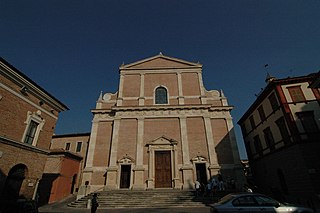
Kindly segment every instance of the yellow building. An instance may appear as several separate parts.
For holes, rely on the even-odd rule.
[[[222,91],[214,90],[207,91],[204,87],[202,77],[202,66],[203,65],[165,56],[161,54],[129,64],[120,66],[120,76],[119,89],[115,94],[107,93],[101,94],[94,109],[91,111],[94,115],[86,163],[83,175],[82,184],[78,197],[97,190],[126,189],[134,190],[164,188],[171,189],[193,189],[196,178],[205,184],[211,177],[220,173],[226,182],[233,179],[238,187],[242,186],[243,176],[232,120],[230,113],[233,107],[229,105]]]

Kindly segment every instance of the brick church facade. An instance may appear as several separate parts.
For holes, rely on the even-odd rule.
[[[92,110],[93,116],[91,135],[88,150],[86,164],[83,172],[82,185],[79,191],[78,197],[94,191],[122,189],[140,190],[166,188],[187,190],[193,188],[196,179],[205,183],[213,176],[220,174],[226,179],[233,179],[238,187],[242,187],[243,179],[243,172],[240,160],[230,112],[233,107],[229,105],[222,91],[213,90],[207,91],[204,87],[202,77],[202,65],[170,57],[165,56],[160,53],[159,55],[126,65],[120,66],[120,76],[119,89],[115,94],[109,93],[101,94],[96,104],[96,108]]]

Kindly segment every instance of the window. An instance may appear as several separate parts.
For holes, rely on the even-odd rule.
[[[312,111],[306,111],[302,112],[298,112],[296,113],[300,120],[302,124],[304,131],[308,136],[310,140],[312,138],[317,139],[317,135],[314,133],[319,133],[319,129],[317,124],[314,118],[314,112]]]
[[[289,87],[287,88],[290,94],[292,101],[293,102],[301,102],[305,101],[305,98],[302,91],[300,86],[292,86],[294,87]]]
[[[268,98],[271,106],[274,112],[275,111],[278,109],[279,105],[277,99],[275,95],[275,93],[272,93]]]
[[[267,128],[263,130],[264,134],[264,136],[266,143],[270,149],[270,150],[274,150],[275,148],[275,144],[272,132],[271,133],[270,127],[267,127]]]
[[[66,143],[65,151],[66,150],[70,150],[70,143]]]
[[[256,152],[257,153],[260,155],[262,155],[262,145],[260,140],[259,135],[258,135],[254,137],[254,144]]]
[[[77,142],[76,152],[80,152],[81,151],[82,143],[83,142]]]
[[[258,109],[258,110],[260,117],[262,123],[266,118],[264,110],[262,104]]]
[[[39,124],[36,122],[32,120],[31,120],[29,124],[29,125],[25,138],[24,143],[26,143],[32,145],[34,141],[36,135],[37,129]]]
[[[251,118],[249,118],[252,129],[256,128],[255,127],[255,122],[253,116],[253,115],[249,117]]]
[[[25,130],[21,139],[21,142],[32,145],[32,146],[36,146],[39,137],[42,129],[45,123],[45,119],[42,118],[40,109],[36,112],[27,111],[27,117],[24,123],[26,126]]]
[[[167,104],[168,102],[167,96],[167,92],[166,88],[162,87],[158,87],[155,92],[155,104]]]
[[[255,201],[252,196],[243,196],[241,197],[240,197],[236,199],[232,202],[233,206],[257,206],[257,203]]]
[[[280,133],[282,137],[282,139],[284,142],[286,144],[291,142],[290,140],[290,136],[287,128],[286,125],[284,118],[285,117],[283,117],[279,118],[276,122],[276,123],[279,129]]]
[[[255,197],[255,198],[257,202],[260,206],[275,206],[275,207],[279,206],[279,202],[268,197],[260,195],[256,196]]]

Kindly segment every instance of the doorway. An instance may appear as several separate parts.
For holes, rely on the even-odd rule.
[[[27,169],[27,167],[23,164],[18,164],[11,168],[6,179],[3,191],[4,196],[8,199],[16,199],[18,198],[20,194],[20,190],[23,182],[26,177]]]
[[[130,186],[131,169],[131,165],[121,165],[121,169],[120,184],[120,188],[129,188]]]
[[[172,181],[171,156],[171,152],[169,151],[156,151],[155,154],[155,188],[171,188],[172,186]]]
[[[198,181],[202,184],[206,185],[208,180],[207,178],[206,165],[205,163],[197,163],[195,164],[196,168],[196,177]]]

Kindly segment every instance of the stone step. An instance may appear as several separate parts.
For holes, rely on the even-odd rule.
[[[216,193],[212,196],[203,196],[195,197],[193,191],[171,190],[160,190],[140,191],[118,190],[116,191],[103,191],[97,192],[98,196],[99,208],[146,208],[181,207],[198,207],[203,206],[214,203],[228,192],[220,192]],[[91,199],[92,195],[91,194],[87,196],[73,202],[68,205],[69,207],[80,208],[87,208],[87,202]]]

